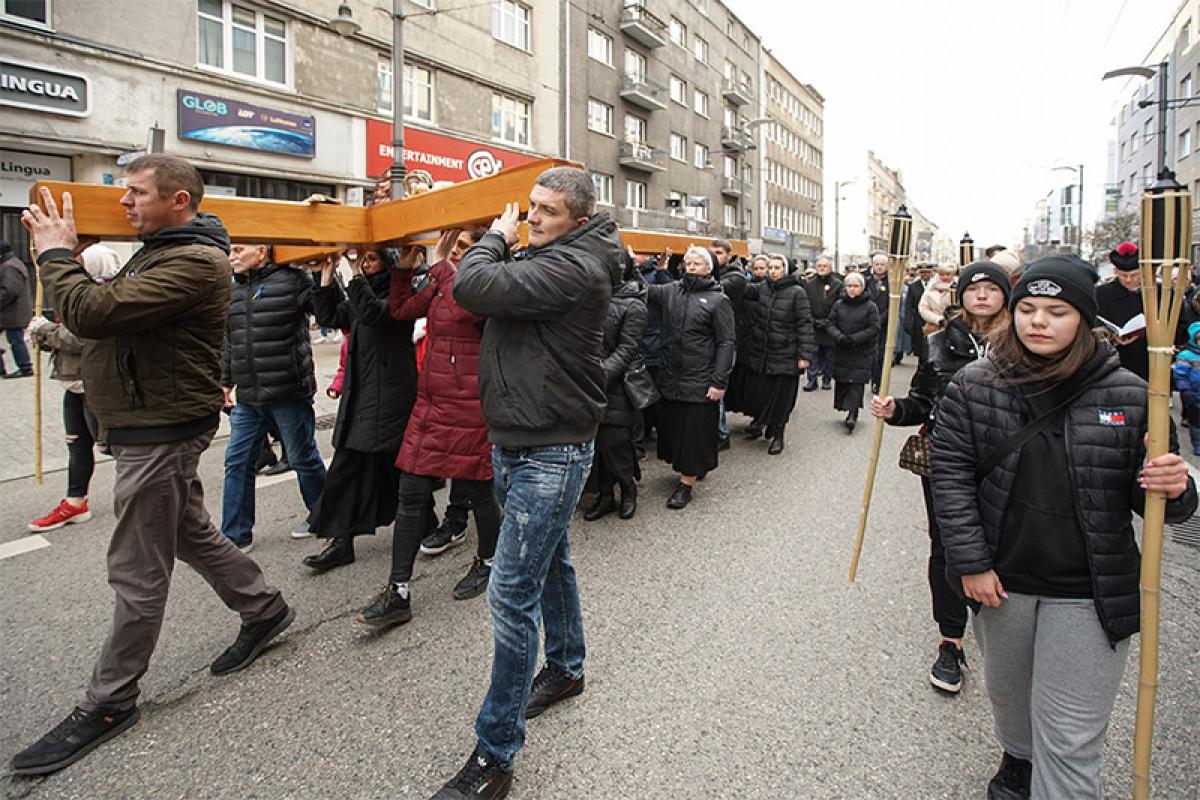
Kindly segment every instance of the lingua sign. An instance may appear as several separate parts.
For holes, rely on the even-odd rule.
[[[85,75],[54,68],[8,59],[0,59],[0,105],[80,117],[90,114],[90,87],[88,79]]]

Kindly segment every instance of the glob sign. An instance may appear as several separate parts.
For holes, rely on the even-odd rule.
[[[404,162],[407,170],[425,170],[437,181],[458,182],[494,174],[503,169],[531,162],[537,159],[536,155],[495,147],[405,126]],[[390,123],[367,119],[367,169],[369,177],[378,178],[388,171],[392,162],[392,127]]]
[[[180,88],[177,93],[180,138],[197,140],[227,146],[259,150],[287,155],[311,158],[315,156],[315,117],[300,115],[241,102],[233,99],[216,97]]]

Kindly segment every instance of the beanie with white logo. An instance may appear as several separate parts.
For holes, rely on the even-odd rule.
[[[1095,324],[1098,309],[1092,269],[1087,262],[1075,255],[1061,254],[1038,259],[1029,265],[1014,288],[1011,296],[1010,309],[1015,311],[1017,303],[1025,297],[1041,297],[1057,299],[1069,304],[1078,310],[1089,327]]]

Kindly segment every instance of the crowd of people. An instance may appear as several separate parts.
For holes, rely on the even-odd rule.
[[[277,264],[269,244],[231,243],[220,220],[197,210],[204,191],[198,172],[177,157],[154,155],[133,161],[122,203],[144,246],[122,269],[111,252],[76,237],[68,198],[60,211],[49,194],[23,215],[34,241],[51,319],[36,319],[28,331],[53,352],[55,377],[62,381],[70,461],[67,497],[34,531],[85,520],[94,444],[110,448],[116,460],[116,524],[107,562],[117,610],[84,700],[58,727],[12,759],[16,774],[45,774],[66,767],[137,721],[138,686],[157,641],[175,558],[194,567],[243,621],[235,641],[210,667],[219,676],[245,668],[294,621],[295,613],[253,560],[256,475],[273,438],[281,443],[307,514],[290,536],[324,540],[302,563],[316,575],[355,562],[355,538],[392,525],[392,558],[386,582],[357,615],[358,623],[382,630],[412,620],[416,558],[463,544],[469,514],[475,518],[477,553],[451,595],[461,601],[487,593],[495,637],[491,681],[475,724],[477,743],[463,768],[434,798],[506,797],[527,720],[584,691],[584,629],[567,530],[583,495],[582,520],[636,516],[642,467],[649,448],[679,476],[666,508],[683,510],[730,445],[728,411],[750,418],[743,435],[778,456],[800,392],[827,390],[850,435],[864,406],[891,425],[918,427],[929,467],[920,474],[930,539],[928,578],[940,643],[928,680],[944,693],[961,691],[968,609],[972,609],[1003,757],[988,790],[991,798],[1099,797],[1099,754],[1138,617],[1137,550],[1130,522],[1149,490],[1168,495],[1168,520],[1185,520],[1197,508],[1196,490],[1179,456],[1145,459],[1145,342],[1134,322],[1137,252],[1124,244],[1111,255],[1119,280],[1098,287],[1094,267],[1073,256],[1048,256],[1023,268],[1002,248],[969,265],[916,268],[905,275],[895,349],[884,352],[891,293],[887,254],[840,275],[824,255],[803,271],[781,254],[741,259],[727,240],[648,257],[623,249],[614,219],[597,208],[588,173],[564,166],[539,175],[529,200],[527,248],[518,247],[519,206],[511,203],[489,229],[444,231],[428,260],[425,247],[355,249],[302,265]],[[326,394],[339,401],[328,468],[316,442],[311,321],[341,335],[341,364]],[[220,527],[207,516],[197,467],[224,410],[230,418]],[[1183,320],[1176,377],[1200,454],[1200,322]],[[907,396],[878,396],[884,364],[920,356]],[[433,497],[448,482],[449,506],[440,525]],[[1101,321],[1120,337],[1095,332]]]

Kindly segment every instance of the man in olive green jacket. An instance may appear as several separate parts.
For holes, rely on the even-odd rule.
[[[74,257],[79,249],[69,192],[64,194],[62,216],[48,190],[40,196],[45,210],[32,205],[21,217],[33,238],[46,297],[68,330],[84,340],[83,381],[88,400],[117,461],[114,502],[117,519],[108,553],[108,578],[117,598],[113,625],[97,662],[83,702],[58,726],[12,759],[13,772],[24,775],[47,774],[67,766],[138,721],[138,681],[145,672],[159,634],[175,558],[192,566],[243,619],[237,640],[210,666],[214,674],[223,675],[249,666],[267,644],[291,624],[295,615],[278,590],[268,585],[258,565],[216,530],[205,508],[197,464],[217,429],[222,402],[219,361],[230,294],[229,236],[218,218],[197,211],[204,192],[199,172],[178,157],[151,154],[130,164],[127,189],[120,201],[144,245],[109,284],[95,283]]]

